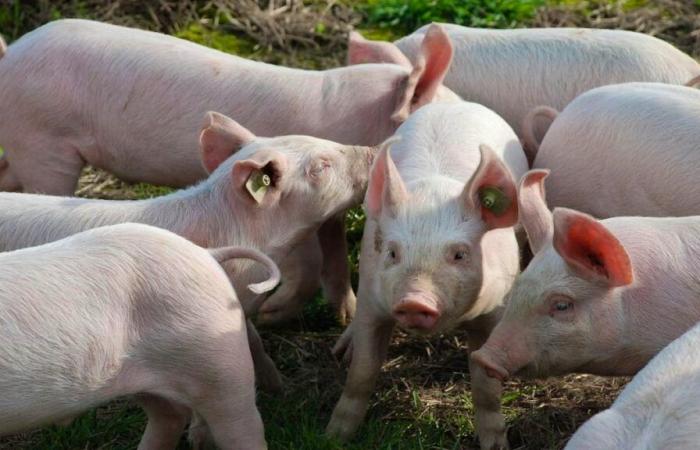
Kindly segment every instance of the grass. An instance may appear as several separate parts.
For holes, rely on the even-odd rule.
[[[397,335],[394,340],[363,426],[352,443],[343,444],[323,436],[323,430],[342,389],[346,369],[331,356],[330,349],[340,332],[332,313],[319,293],[305,305],[303,319],[282,329],[261,330],[266,347],[285,377],[285,392],[281,395],[259,394],[258,404],[266,426],[266,434],[270,449],[308,450],[365,449],[407,450],[476,448],[465,339],[458,333],[426,340]],[[514,449],[559,449],[584,420],[610,404],[627,380],[575,375],[562,378],[533,382],[508,382],[501,402],[509,427],[509,439]],[[451,21],[467,25],[505,27],[541,23],[549,16],[536,8],[545,1],[478,0],[368,0],[357,5],[366,17],[359,27],[371,39],[393,39],[410,30],[431,21]],[[145,426],[145,418],[140,409],[127,401],[119,400],[83,414],[67,427],[56,426],[0,439],[0,449],[134,449]],[[204,19],[181,26],[174,22],[175,35],[224,51],[259,60],[302,67],[319,68],[338,64],[343,55],[323,53],[326,49],[281,51],[223,27],[213,27]],[[101,172],[87,168],[81,178],[78,194],[86,197],[116,199],[148,198],[169,193],[171,189],[143,184],[130,185]],[[42,21],[66,15],[67,5],[26,8],[17,0],[0,5],[0,30],[10,38],[16,38]],[[612,10],[601,0],[582,3],[569,0],[550,1],[551,11],[556,19],[573,13],[578,25],[594,23],[602,8],[607,15]],[[354,286],[357,282],[357,257],[365,218],[359,208],[348,212],[347,225]],[[632,14],[636,25],[640,8],[653,2],[631,0],[618,3],[620,14]],[[667,36],[677,36],[690,52],[694,47],[684,32]],[[90,16],[84,2],[75,0],[77,15]],[[146,23],[150,14],[140,10],[139,23]],[[184,439],[179,448],[188,448]],[[666,9],[658,13],[667,18]]]

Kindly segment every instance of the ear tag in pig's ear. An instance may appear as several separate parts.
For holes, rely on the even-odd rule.
[[[250,194],[256,201],[257,203],[261,203],[267,190],[271,183],[270,176],[258,170],[254,170],[250,175],[247,180],[245,184],[246,188]]]
[[[508,198],[501,189],[493,186],[488,186],[483,188],[479,192],[479,199],[482,206],[490,211],[497,216],[502,215],[508,208],[512,200]]]

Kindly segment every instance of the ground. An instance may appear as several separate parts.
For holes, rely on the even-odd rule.
[[[50,19],[78,15],[167,32],[226,51],[269,62],[309,68],[329,67],[342,64],[345,34],[354,26],[373,38],[391,38],[433,19],[483,26],[585,26],[635,29],[665,38],[696,57],[700,51],[699,35],[690,31],[700,28],[700,6],[690,1],[634,1],[614,2],[438,0],[429,3],[416,1],[370,0],[361,3],[309,1],[301,2],[275,1],[272,8],[262,8],[253,0],[207,2],[185,1],[108,1],[34,2],[28,7],[16,0],[0,4],[0,30],[10,41]],[[282,328],[262,330],[265,345],[285,377],[285,389],[281,395],[260,394],[258,403],[265,423],[269,449],[455,449],[479,447],[474,432],[465,336],[458,333],[420,340],[399,334],[394,339],[366,420],[355,440],[346,445],[323,437],[323,431],[341,391],[346,369],[329,352],[341,330],[320,295],[309,301],[300,321]],[[509,439],[514,449],[560,449],[583,421],[610,405],[627,379],[576,375],[536,382],[508,381],[502,401],[509,428]],[[83,414],[68,427],[55,426],[0,439],[0,449],[128,449],[136,447],[146,421],[140,409],[124,399]],[[167,194],[171,189],[142,184],[128,185],[102,172],[86,168],[77,195],[96,198],[133,199]],[[348,213],[349,237],[356,280],[357,246],[364,222],[360,210]],[[183,437],[180,448],[189,448]],[[271,15],[279,7],[282,14]]]

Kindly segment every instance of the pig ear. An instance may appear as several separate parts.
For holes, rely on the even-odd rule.
[[[232,169],[232,179],[235,192],[247,205],[263,207],[267,207],[279,201],[280,192],[279,188],[287,168],[287,158],[281,152],[266,152],[255,155],[250,159],[236,161]]]
[[[554,248],[570,267],[580,276],[591,281],[603,281],[611,287],[629,285],[633,280],[632,266],[627,252],[615,236],[607,230],[603,224],[587,214],[564,208],[556,208],[553,213],[554,233],[553,238]]]
[[[538,253],[546,244],[552,240],[553,230],[552,215],[547,206],[545,196],[544,180],[549,174],[549,170],[539,169],[527,172],[522,178],[520,183],[518,195],[519,213],[519,219],[527,234],[528,238],[533,254]]]
[[[348,56],[347,61],[348,65],[352,65],[366,63],[386,63],[397,64],[412,70],[413,67],[410,61],[399,49],[395,44],[384,41],[376,41],[368,40],[358,33],[353,31],[349,34],[348,45]]]
[[[391,138],[382,144],[378,155],[375,160],[371,171],[365,203],[368,216],[376,218],[380,216],[383,209],[390,215],[395,216],[397,212],[398,205],[405,201],[408,196],[404,183],[391,157],[390,152],[391,145],[398,140],[395,138]]]
[[[453,49],[449,37],[442,27],[433,23],[428,29],[424,37],[416,63],[403,88],[392,119],[397,122],[403,122],[411,112],[428,103],[432,102],[451,64]]]
[[[481,217],[488,229],[501,228],[514,226],[517,222],[518,218],[517,192],[513,178],[509,170],[491,148],[483,144],[480,146],[481,160],[475,173],[465,187],[461,196],[464,207],[468,210],[476,210],[480,212]]]
[[[208,112],[206,116],[205,123],[200,134],[200,147],[202,162],[206,170],[210,173],[214,171],[221,163],[248,143],[255,139],[255,135],[232,119],[222,114],[215,112]]]

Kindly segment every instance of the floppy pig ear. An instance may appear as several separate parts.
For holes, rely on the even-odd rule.
[[[564,208],[556,208],[553,214],[554,230],[553,243],[556,251],[575,272],[584,278],[593,281],[605,281],[610,287],[632,284],[633,276],[631,262],[625,249],[615,236],[601,223],[589,215],[576,211]]]
[[[202,129],[200,136],[200,147],[202,162],[206,170],[210,173],[214,171],[222,162],[235,153],[243,146],[255,139],[255,135],[234,120],[222,114],[215,112],[208,112],[206,116],[205,124]]]
[[[519,219],[527,234],[528,238],[533,254],[535,254],[541,250],[547,242],[551,242],[553,233],[553,228],[552,215],[547,206],[545,196],[544,180],[549,174],[549,170],[538,169],[527,172],[521,179],[518,195],[519,211]]]
[[[385,208],[390,215],[395,215],[397,210],[397,206],[404,201],[408,195],[405,186],[397,169],[390,155],[390,147],[397,139],[389,139],[382,144],[379,155],[376,158],[370,173],[370,178],[365,202],[367,213],[369,217],[378,217]]]
[[[287,168],[286,157],[277,151],[256,155],[250,159],[236,161],[232,169],[232,176],[233,184],[236,194],[248,204],[266,207],[277,201],[280,195],[279,184]]]
[[[403,122],[411,112],[428,103],[432,102],[447,73],[451,63],[453,52],[452,45],[448,35],[440,25],[431,24],[424,37],[421,47],[421,51],[415,65],[404,86],[394,113],[391,118],[398,122]]]
[[[382,41],[374,41],[365,39],[361,34],[353,31],[349,34],[348,45],[348,56],[347,61],[348,65],[352,65],[366,63],[386,63],[397,64],[412,69],[412,65],[410,61],[399,49],[396,45],[390,42]]]
[[[462,197],[463,204],[467,210],[478,210],[488,229],[501,228],[514,226],[517,222],[518,218],[517,192],[513,178],[509,170],[491,148],[484,144],[480,145],[481,161],[476,171],[463,190]]]

